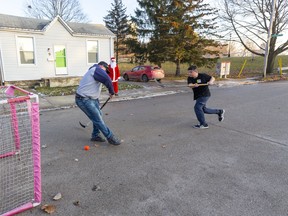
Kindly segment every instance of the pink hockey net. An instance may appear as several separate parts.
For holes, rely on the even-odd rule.
[[[40,204],[41,200],[41,182],[40,137],[39,105],[38,96],[36,95],[14,86],[1,86],[0,89],[0,216],[14,215],[14,214]]]

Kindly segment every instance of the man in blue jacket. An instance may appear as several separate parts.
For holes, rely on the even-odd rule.
[[[92,134],[91,141],[105,142],[105,139],[101,136],[100,131],[104,135],[108,142],[113,145],[120,145],[121,141],[116,137],[105,123],[102,117],[102,113],[100,109],[99,102],[99,96],[100,98],[102,83],[106,86],[108,90],[110,95],[110,100],[115,93],[113,87],[112,82],[110,78],[107,73],[109,69],[107,62],[102,61],[97,64],[95,64],[91,67],[88,70],[81,80],[78,88],[76,92],[76,96],[75,101],[77,105],[88,117],[92,121],[93,125],[93,130]]]

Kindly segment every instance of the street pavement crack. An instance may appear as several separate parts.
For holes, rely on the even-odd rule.
[[[243,131],[235,129],[233,129],[229,127],[229,128],[222,126],[214,124],[212,124],[219,127],[224,128],[228,130],[236,132],[247,135],[258,138],[259,139],[267,141],[273,144],[279,145],[281,146],[288,147],[288,144],[280,142],[271,138],[267,137],[261,135],[253,134]]]

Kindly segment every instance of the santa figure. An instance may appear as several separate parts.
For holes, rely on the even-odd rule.
[[[118,96],[118,78],[120,77],[120,73],[118,65],[117,65],[115,57],[111,57],[111,61],[109,67],[109,73],[110,71],[109,75],[112,81],[114,89],[115,95]]]

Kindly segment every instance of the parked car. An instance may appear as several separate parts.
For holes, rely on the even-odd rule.
[[[150,80],[156,79],[157,81],[161,81],[161,79],[163,79],[165,75],[164,70],[157,66],[142,65],[134,67],[130,70],[123,73],[123,77],[126,81],[131,80],[139,80],[144,82],[148,82]]]

